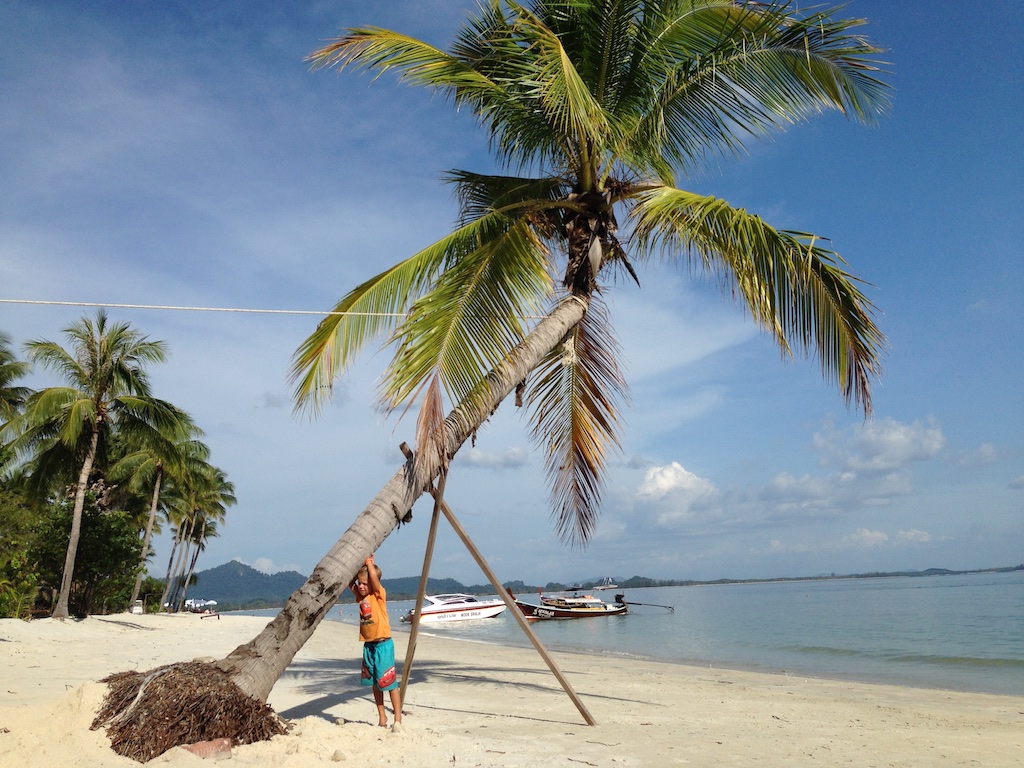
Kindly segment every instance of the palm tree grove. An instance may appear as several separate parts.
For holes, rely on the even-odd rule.
[[[0,566],[0,616],[50,615],[54,618],[127,610],[140,596],[151,551],[150,538],[162,523],[170,525],[180,552],[194,555],[168,569],[163,583],[151,578],[152,609],[181,610],[197,554],[235,498],[223,472],[209,463],[209,449],[198,440],[203,434],[184,411],[151,394],[147,367],[165,360],[165,344],[150,340],[126,323],[114,323],[103,310],[64,329],[67,346],[44,339],[25,343],[26,360],[19,360],[9,335],[0,335],[0,379],[4,418],[0,454],[4,549]],[[14,384],[35,366],[56,376],[60,384],[36,391]]]
[[[811,356],[848,405],[868,415],[885,342],[863,284],[822,235],[782,229],[720,198],[687,190],[686,180],[803,120],[831,111],[870,125],[889,109],[889,88],[881,76],[880,50],[862,35],[863,20],[842,18],[836,10],[801,10],[788,3],[714,0],[483,0],[445,51],[396,31],[372,27],[349,29],[307,56],[312,69],[383,75],[435,92],[486,132],[495,162],[490,169],[448,169],[438,195],[456,194],[460,213],[449,234],[350,289],[295,351],[290,372],[296,411],[316,415],[361,351],[386,348],[390,354],[379,396],[385,411],[417,413],[413,453],[335,542],[264,632],[210,666],[233,684],[232,695],[201,690],[199,679],[147,693],[206,706],[219,731],[168,727],[160,748],[228,735],[239,740],[263,738],[234,719],[238,701],[265,703],[275,683],[363,564],[428,490],[442,495],[453,457],[507,397],[523,407],[533,439],[545,458],[553,526],[566,546],[585,547],[600,515],[606,470],[619,445],[622,410],[629,398],[612,316],[601,290],[616,281],[640,291],[655,269],[677,268],[720,284],[787,355]],[[180,605],[204,538],[214,535],[234,497],[230,482],[211,465],[199,431],[186,414],[149,393],[144,368],[163,359],[163,346],[99,314],[65,331],[76,355],[48,341],[26,344],[27,361],[59,374],[63,385],[31,393],[13,386],[25,370],[6,340],[0,346],[0,387],[4,411],[4,505],[45,503],[68,524],[64,562],[44,580],[53,616],[95,609],[80,578],[85,523],[120,495],[130,496],[131,566],[122,574],[125,599],[136,598],[154,525],[170,524],[177,535],[161,601]],[[138,745],[144,735],[134,732],[121,739]]]

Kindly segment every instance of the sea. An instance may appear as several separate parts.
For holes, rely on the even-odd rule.
[[[534,622],[530,625],[548,650],[594,654],[623,665],[639,660],[936,689],[1024,696],[1024,570],[999,573],[781,581],[597,591],[610,602],[621,592],[630,606],[628,615],[571,620]],[[533,648],[508,611],[495,619],[420,626],[420,633],[472,642]],[[413,601],[388,601],[393,632],[409,632],[398,619],[413,607]],[[345,604],[331,608],[327,620],[356,624],[356,606]],[[243,613],[273,616],[273,610]],[[536,602],[536,595],[523,595],[519,598]]]

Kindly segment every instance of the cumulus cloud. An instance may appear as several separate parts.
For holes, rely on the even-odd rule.
[[[895,537],[898,542],[905,543],[928,543],[932,541],[932,536],[927,532],[915,529],[901,530],[897,532]]]
[[[278,565],[271,558],[261,557],[248,564],[256,570],[268,575],[284,571],[296,571],[301,572],[299,566],[292,564],[282,565]],[[240,558],[234,558],[241,562],[245,562]]]
[[[637,498],[640,503],[649,505],[656,510],[656,520],[659,525],[667,526],[691,519],[696,511],[709,508],[710,503],[718,496],[718,490],[712,482],[688,471],[676,461],[668,465],[651,467],[645,473],[643,480],[637,490]]]
[[[889,541],[889,537],[886,533],[879,531],[875,531],[865,528],[861,528],[845,537],[844,541],[852,546],[862,548],[867,548],[880,546],[885,544]]]
[[[836,538],[821,540],[812,545],[805,542],[787,542],[777,538],[771,539],[763,549],[764,554],[777,555],[788,555],[797,553],[822,552],[833,552],[843,550],[861,550],[887,548],[904,548],[910,546],[929,544],[935,539],[929,532],[916,529],[898,530],[894,533],[862,527],[852,532]]]
[[[1024,490],[1024,475],[1021,476],[1010,482],[1009,485],[1010,489]]]
[[[961,455],[959,460],[961,464],[969,466],[975,466],[989,464],[993,463],[998,458],[996,448],[990,443],[983,443],[972,451],[965,452]]]
[[[512,447],[500,452],[489,452],[474,447],[459,453],[459,459],[469,466],[493,469],[505,469],[525,466],[529,460],[529,452],[523,447]]]
[[[928,460],[938,455],[945,445],[945,438],[940,427],[936,425],[924,425],[919,420],[909,424],[886,418],[841,432],[825,431],[815,434],[813,442],[825,461],[841,469],[856,472],[889,472],[902,469],[913,463]]]

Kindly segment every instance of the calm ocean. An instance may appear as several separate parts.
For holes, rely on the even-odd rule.
[[[847,680],[1024,696],[1024,571],[1010,573],[784,582],[614,590],[603,593],[609,601],[621,591],[628,602],[670,605],[674,610],[634,605],[626,616],[532,623],[535,633],[549,649],[597,654],[627,663],[630,658]],[[508,612],[497,619],[423,627],[420,632],[445,637],[515,646],[532,647]],[[398,618],[413,606],[411,601],[393,601],[388,606],[394,631],[408,631]],[[355,622],[354,605],[331,609],[330,621]]]

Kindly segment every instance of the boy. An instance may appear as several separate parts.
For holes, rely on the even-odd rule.
[[[383,694],[385,690],[389,692],[395,724],[392,730],[396,732],[400,731],[402,718],[399,686],[395,665],[394,646],[391,636],[390,625],[386,607],[386,593],[380,582],[381,570],[375,565],[372,554],[357,573],[350,588],[357,601],[360,619],[360,639],[364,642],[361,685],[373,687],[373,694],[378,713],[378,726],[387,727],[387,719]]]

